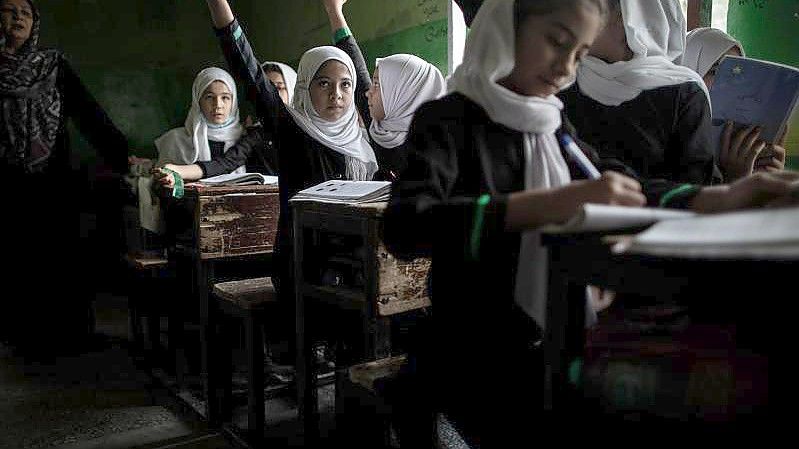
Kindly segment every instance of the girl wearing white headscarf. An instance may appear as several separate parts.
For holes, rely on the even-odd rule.
[[[784,146],[784,138],[772,143],[765,142],[757,138],[758,130],[754,127],[743,127],[735,130],[732,124],[727,126],[722,136],[719,151],[719,166],[728,182],[750,174],[754,171],[778,171],[784,169],[786,153]],[[742,44],[723,31],[713,28],[697,28],[687,34],[686,47],[681,64],[697,72],[703,79],[709,90],[712,88],[717,68],[722,58],[727,55],[746,56]]]
[[[225,71],[215,67],[209,67],[199,72],[195,79],[192,89],[192,103],[183,127],[172,129],[155,140],[155,145],[159,152],[158,165],[162,166],[167,164],[188,165],[212,160],[212,147],[221,148],[220,155],[232,147],[241,137],[244,132],[244,128],[239,121],[239,112],[235,80]],[[230,112],[225,122],[221,124],[210,123],[201,108],[201,99],[210,85],[217,81],[223,82],[232,96]],[[235,172],[244,172],[244,167],[238,167]]]
[[[330,22],[336,47],[347,53],[354,62],[358,79],[358,87],[356,91],[356,104],[366,127],[372,145],[381,167],[379,177],[394,181],[404,169],[408,149],[406,143],[408,132],[414,113],[422,104],[440,97],[445,93],[445,81],[440,71],[433,65],[418,56],[407,54],[397,54],[376,60],[375,79],[370,78],[363,53],[348,27],[344,13],[342,0],[323,0]]]
[[[261,65],[267,76],[276,86],[281,93],[283,88],[285,89],[286,95],[285,103],[291,106],[294,96],[294,92],[297,82],[297,74],[295,70],[289,66],[283,63],[274,61],[267,61]],[[273,73],[280,76],[274,80],[271,75]]]
[[[482,5],[469,34],[463,63],[452,76],[449,87],[454,92],[419,108],[410,127],[408,166],[392,190],[392,198],[386,214],[385,240],[390,250],[403,258],[432,256],[432,293],[435,333],[426,340],[417,366],[433,375],[433,392],[470,445],[479,442],[479,447],[517,447],[542,407],[541,391],[543,366],[537,343],[546,324],[546,253],[539,241],[538,226],[563,221],[584,201],[609,201],[593,194],[612,185],[619,187],[618,202],[638,206],[646,202],[636,181],[617,173],[606,173],[602,179],[572,183],[572,178],[585,178],[585,174],[569,163],[559,139],[575,132],[562,117],[562,103],[554,94],[573,79],[576,63],[569,57],[592,43],[600,29],[606,3],[592,0],[526,1],[490,0]],[[504,382],[482,389],[483,379],[500,365]],[[556,50],[550,34],[569,41]],[[569,32],[559,31],[555,23],[565,23]],[[473,364],[474,354],[479,354],[482,363]]]
[[[405,143],[414,112],[424,103],[442,96],[445,92],[445,82],[443,76],[435,66],[416,56],[407,54],[396,54],[387,57],[377,59],[376,68],[379,73],[380,81],[378,87],[384,113],[384,118],[377,120],[373,119],[369,129],[372,140],[384,148],[391,149],[397,148]]]
[[[576,86],[561,94],[568,114],[584,139],[596,148],[602,158],[618,161],[631,167],[640,179],[662,180],[664,184],[678,185],[684,183],[706,185],[720,182],[721,176],[716,167],[711,135],[709,96],[701,77],[694,71],[673,63],[681,59],[685,46],[685,20],[677,1],[670,0],[610,0],[612,14],[609,23],[579,68]]]
[[[235,73],[246,86],[256,107],[258,118],[272,138],[279,164],[280,212],[275,251],[275,272],[273,276],[286,316],[278,322],[285,328],[275,330],[281,338],[292,341],[294,336],[293,315],[293,264],[291,257],[293,250],[292,224],[289,199],[300,190],[333,179],[371,180],[378,167],[374,153],[358,122],[358,115],[350,93],[331,88],[328,99],[344,107],[334,120],[327,120],[315,109],[310,90],[319,88],[319,84],[313,85],[318,72],[332,66],[326,65],[329,61],[337,61],[345,66],[350,77],[347,89],[355,90],[357,86],[355,71],[352,61],[345,53],[334,47],[319,47],[309,50],[302,56],[297,72],[297,81],[291,106],[285,105],[274,85],[267,80],[243,30],[235,18],[228,2],[224,0],[206,0],[226,59],[230,67],[238,68]],[[336,82],[343,87],[343,79]]]
[[[707,77],[715,75],[715,70],[722,57],[728,54],[739,56],[745,56],[744,48],[738,41],[719,29],[702,27],[693,30],[687,34],[685,51],[680,64],[697,72],[704,80],[709,89],[712,85],[712,78]]]

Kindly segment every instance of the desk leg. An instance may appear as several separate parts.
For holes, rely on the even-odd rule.
[[[305,446],[312,447],[316,444],[319,436],[319,421],[318,402],[315,379],[316,377],[312,346],[312,337],[308,332],[306,309],[306,302],[302,288],[304,281],[303,271],[304,233],[298,215],[295,210],[294,217],[294,234],[295,238],[294,255],[295,326],[296,336],[296,382],[299,419],[304,429]]]
[[[248,431],[252,443],[256,445],[264,438],[265,416],[264,373],[263,374],[264,361],[262,328],[255,316],[256,312],[250,312],[245,321],[245,338],[248,363]]]
[[[196,264],[197,274],[197,291],[200,309],[201,323],[201,351],[203,387],[206,401],[206,417],[213,428],[220,424],[220,406],[217,393],[217,369],[214,357],[216,353],[214,333],[216,324],[213,307],[210,297],[211,282],[214,278],[213,262],[198,259]]]

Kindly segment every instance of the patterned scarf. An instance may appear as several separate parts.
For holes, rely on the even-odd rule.
[[[38,50],[38,44],[40,25],[40,15],[31,0],[28,0],[33,10],[34,16],[30,37],[14,55],[0,52],[0,161],[6,165],[20,167],[26,172],[34,172],[41,171],[54,148],[61,123],[62,97],[56,86],[59,63],[62,55],[56,50]],[[0,37],[0,45],[4,44],[4,37]]]

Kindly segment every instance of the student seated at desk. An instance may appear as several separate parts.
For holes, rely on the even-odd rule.
[[[206,0],[225,56],[233,72],[245,83],[251,99],[255,104],[258,117],[274,138],[279,162],[280,212],[275,249],[275,273],[273,277],[281,303],[285,307],[287,315],[283,322],[287,336],[293,340],[294,335],[293,252],[292,223],[289,199],[300,190],[331,179],[371,180],[379,168],[374,153],[358,122],[358,114],[352,97],[357,85],[356,70],[350,57],[340,49],[331,46],[317,47],[305,52],[299,63],[297,84],[291,108],[285,105],[274,84],[268,82],[243,31],[226,0]]]
[[[604,0],[488,0],[480,8],[468,38],[464,60],[451,79],[453,93],[419,108],[410,129],[408,167],[394,187],[385,218],[385,242],[398,258],[432,257],[431,295],[434,324],[424,352],[416,355],[419,374],[430,383],[418,387],[437,402],[433,406],[444,412],[474,447],[513,447],[531,437],[531,428],[542,422],[543,356],[539,345],[545,312],[546,258],[536,229],[545,224],[565,222],[586,202],[636,206],[664,203],[669,206],[706,211],[748,207],[787,197],[799,180],[799,173],[761,174],[727,186],[697,188],[671,193],[659,183],[640,182],[618,173],[606,172],[599,179],[585,180],[583,172],[569,162],[568,151],[558,140],[575,131],[562,114],[563,105],[555,95],[574,78],[578,66],[600,31],[608,8]],[[593,154],[585,144],[583,151]]]
[[[446,85],[443,77],[438,68],[417,56],[408,54],[396,54],[377,59],[375,69],[371,80],[361,49],[348,27],[342,7],[347,0],[323,0],[334,36],[335,45],[347,53],[353,61],[357,75],[357,87],[355,93],[355,103],[368,131],[371,144],[376,154],[380,168],[379,177],[386,180],[395,180],[404,169],[406,156],[408,151],[407,144],[408,129],[415,112],[425,102],[433,100],[444,94]]]
[[[80,205],[87,195],[83,189],[89,182],[71,167],[76,157],[71,153],[68,126],[70,120],[117,177],[127,172],[129,147],[127,140],[88,90],[61,50],[40,47],[41,10],[30,0],[0,0],[0,184],[6,193],[4,201],[5,211],[0,230],[7,243],[4,249],[7,259],[3,271],[4,287],[19,294],[4,293],[0,315],[0,339],[7,338],[17,345],[30,347],[32,352],[66,350],[81,351],[91,325],[90,303],[93,297],[95,253],[87,250],[85,241],[81,242],[78,230]],[[108,202],[96,205],[101,210],[116,207],[114,192],[108,192]]]
[[[749,126],[733,132],[734,124],[728,123],[723,132],[719,152],[719,166],[728,182],[758,171],[778,171],[784,169],[786,153],[783,143],[788,130],[776,143],[768,143],[759,139],[759,130],[754,126]],[[712,86],[716,71],[721,60],[725,55],[746,56],[742,44],[722,31],[714,28],[697,28],[687,34],[686,47],[681,64],[697,72],[703,79],[709,90]]]
[[[601,158],[615,159],[632,168],[639,179],[662,179],[669,182],[708,185],[720,182],[721,176],[715,164],[710,121],[709,95],[701,77],[691,70],[672,62],[682,57],[685,41],[685,19],[678,3],[670,0],[639,1],[633,0],[610,0],[611,13],[608,25],[596,40],[578,71],[575,85],[559,95],[566,105],[566,111],[584,140],[596,148]]]
[[[257,132],[246,133],[239,120],[239,109],[235,80],[225,71],[214,66],[198,72],[192,87],[192,104],[183,127],[172,129],[154,141],[159,153],[158,166],[175,172],[185,180],[190,181],[227,173],[245,173],[244,164],[254,148],[263,146],[263,135]],[[170,187],[174,185],[174,174],[158,168],[155,173],[161,184]]]

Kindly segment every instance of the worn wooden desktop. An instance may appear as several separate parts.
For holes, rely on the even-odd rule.
[[[698,259],[614,253],[611,248],[624,238],[595,234],[545,234],[542,241],[549,250],[549,298],[547,314],[547,330],[544,342],[546,363],[545,390],[546,407],[557,414],[568,415],[570,409],[568,371],[571,362],[583,355],[585,344],[585,285],[590,284],[624,293],[642,295],[654,299],[683,301],[699,315],[721,323],[734,323],[736,327],[736,344],[768,357],[779,340],[778,332],[783,332],[795,318],[791,304],[775,304],[774,300],[787,299],[786,288],[799,271],[799,253],[796,260]]]
[[[315,330],[308,326],[316,304],[331,306],[336,310],[355,312],[360,320],[360,328],[352,332],[361,340],[353,343],[354,348],[346,357],[336,354],[337,370],[345,369],[352,364],[391,356],[390,316],[431,305],[427,293],[427,275],[430,265],[429,259],[419,259],[409,262],[399,261],[389,254],[382,242],[383,213],[387,204],[350,205],[303,201],[291,203],[294,220],[297,354],[297,388],[300,416],[305,426],[306,438],[313,439],[318,431],[318,407],[312,351],[312,336]],[[334,266],[341,267],[341,280],[329,275],[326,280],[324,272]],[[348,248],[353,253],[342,255],[335,251]],[[337,239],[344,239],[339,247],[332,244]]]
[[[185,188],[185,195],[182,199],[167,198],[166,205],[167,232],[170,242],[169,258],[176,262],[179,274],[188,271],[187,277],[192,278],[192,295],[198,306],[201,328],[201,348],[203,385],[206,398],[206,411],[209,422],[217,425],[221,406],[213,355],[215,316],[213,304],[210,300],[210,292],[216,279],[214,266],[223,262],[252,260],[265,263],[269,261],[274,248],[279,212],[279,198],[277,185],[234,186],[229,187],[188,184]]]

